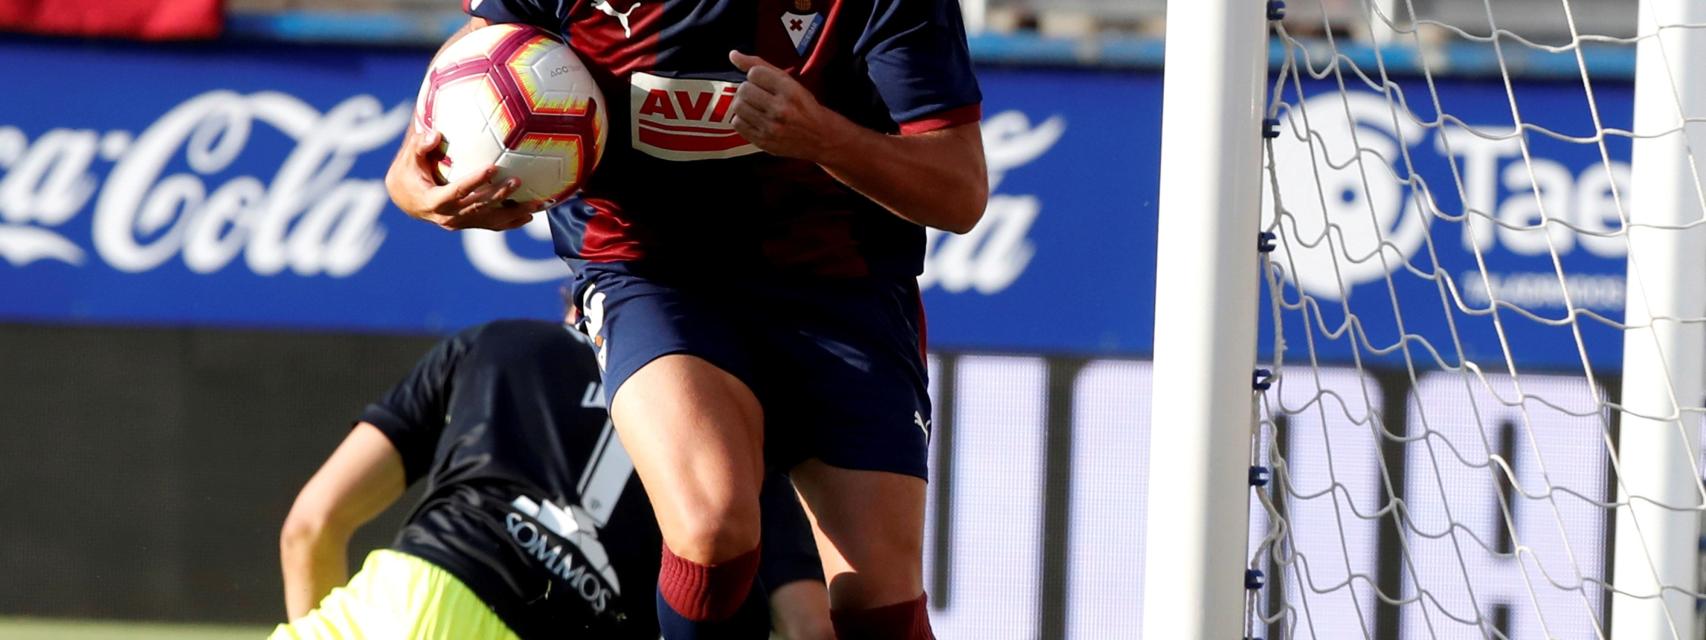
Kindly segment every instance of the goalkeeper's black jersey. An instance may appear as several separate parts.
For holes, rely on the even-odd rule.
[[[640,482],[607,419],[594,353],[582,335],[560,324],[534,321],[498,321],[467,330],[441,342],[420,360],[408,376],[364,412],[361,419],[378,427],[401,453],[409,485],[425,479],[426,491],[392,547],[424,559],[460,578],[521,638],[659,638],[654,598],[662,541]],[[764,487],[761,583],[772,588],[800,579],[823,579],[805,517],[785,477],[773,474]]]
[[[363,413],[362,419],[380,428],[401,454],[409,484],[425,479],[426,491],[393,546],[441,567],[463,581],[521,637],[658,638],[653,599],[662,540],[633,467],[609,426],[594,356],[581,336],[558,323],[502,320],[470,329],[438,343],[407,377]]]

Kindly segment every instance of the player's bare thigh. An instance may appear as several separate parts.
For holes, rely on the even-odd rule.
[[[700,358],[680,354],[663,356],[649,362],[624,381],[611,402],[611,417],[649,496],[666,543],[674,554],[694,562],[709,564],[726,560],[752,549],[759,541],[760,518],[758,497],[763,475],[762,409],[753,393],[735,377]]]
[[[911,600],[923,593],[922,568],[923,525],[926,483],[918,477],[888,472],[849,470],[830,466],[814,459],[796,466],[790,474],[807,507],[835,609],[867,609]]]

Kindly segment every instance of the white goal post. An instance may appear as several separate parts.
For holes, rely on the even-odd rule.
[[[1286,3],[1263,0],[1180,0],[1168,2],[1160,188],[1152,415],[1141,615],[1144,638],[1585,638],[1693,640],[1700,637],[1702,481],[1701,431],[1706,422],[1706,22],[1706,0],[1625,0],[1639,21],[1635,37],[1582,32],[1573,5],[1611,0],[1460,0],[1486,10],[1477,24],[1441,22],[1422,0],[1288,0],[1322,16],[1352,7],[1356,25],[1319,25],[1319,40],[1305,40],[1276,20]],[[1500,23],[1512,13],[1544,4],[1567,24],[1567,41],[1528,37]],[[1478,79],[1448,78],[1458,44],[1486,54]],[[1597,62],[1630,53],[1634,83],[1600,77]],[[1547,64],[1555,71],[1544,83],[1523,75]]]
[[[1147,507],[1143,633],[1146,638],[1240,638],[1247,531],[1252,369],[1256,346],[1257,270],[1262,112],[1267,51],[1266,9],[1254,0],[1181,0],[1168,2],[1163,91],[1162,171],[1160,178],[1157,273],[1191,274],[1195,277],[1157,277],[1156,305],[1150,479]]]
[[[1706,25],[1706,4],[1697,0],[1641,0],[1633,128],[1638,136],[1633,145],[1628,264],[1621,420],[1617,472],[1619,476],[1612,625],[1613,639],[1697,638],[1695,610],[1701,499],[1699,408],[1706,395],[1706,325],[1699,322],[1706,317],[1706,227],[1699,226],[1706,208],[1700,188],[1706,167],[1696,166],[1694,149],[1706,154],[1706,124],[1688,125],[1688,118],[1706,118],[1706,33],[1685,25]]]

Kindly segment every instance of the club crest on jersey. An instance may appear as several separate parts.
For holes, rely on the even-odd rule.
[[[733,128],[733,101],[739,83],[705,79],[669,78],[640,72],[632,75],[630,101],[630,133],[634,149],[661,159],[683,161],[729,158],[755,153],[760,151]]]
[[[824,16],[820,13],[810,10],[810,2],[796,2],[796,10],[782,13],[782,23],[798,54],[802,57],[806,56],[812,45],[824,22]]]

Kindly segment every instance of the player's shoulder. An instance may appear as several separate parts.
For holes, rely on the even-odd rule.
[[[839,0],[841,13],[860,17],[850,21],[862,28],[864,35],[854,46],[856,51],[861,52],[881,41],[892,39],[902,34],[925,35],[931,38],[943,37],[933,31],[944,29],[953,32],[963,31],[963,20],[960,15],[957,0]],[[921,32],[919,27],[928,27]]]

